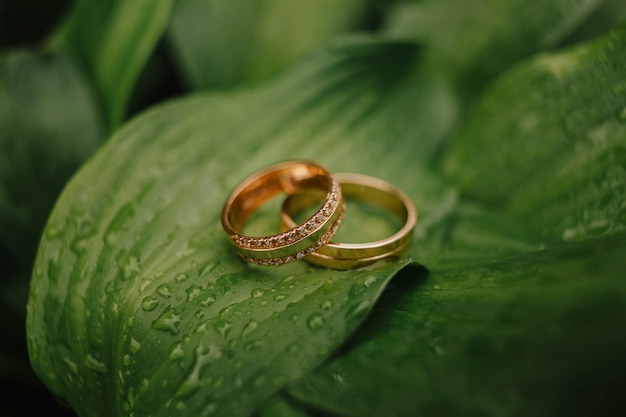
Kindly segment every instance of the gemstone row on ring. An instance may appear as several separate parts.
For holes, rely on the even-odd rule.
[[[342,212],[332,227],[314,244],[300,251],[295,254],[281,257],[266,259],[256,259],[248,257],[244,257],[245,261],[258,265],[269,266],[281,265],[302,259],[306,256],[311,254],[323,246],[327,244],[336,233],[342,222],[344,214]]]
[[[330,218],[339,201],[339,186],[337,182],[333,181],[331,188],[329,197],[323,207],[318,210],[313,216],[304,223],[297,227],[273,236],[265,237],[254,237],[246,236],[236,233],[232,237],[234,243],[240,247],[250,249],[272,249],[279,248],[290,245],[304,238],[310,234]]]

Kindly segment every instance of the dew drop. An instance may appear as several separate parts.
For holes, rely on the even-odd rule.
[[[180,343],[176,345],[176,346],[170,353],[169,357],[168,358],[170,362],[173,362],[180,359],[184,358],[185,353],[181,343]]]
[[[108,372],[108,368],[106,364],[106,363],[97,359],[93,356],[91,354],[87,354],[86,358],[85,359],[85,365],[89,368],[97,372],[102,373],[106,373]]]
[[[291,275],[286,277],[279,283],[285,285],[286,284],[294,280],[296,277],[295,275]]]
[[[256,298],[262,297],[265,293],[265,290],[261,288],[256,288],[251,291],[251,297]]]
[[[142,309],[145,311],[152,311],[158,306],[159,300],[158,298],[154,297],[147,297],[143,299],[142,304]]]
[[[307,326],[312,330],[317,330],[321,328],[325,323],[325,319],[323,315],[320,313],[313,313],[308,317],[307,322]]]
[[[274,296],[274,301],[279,302],[284,300],[288,297],[286,295],[282,294],[278,294]]]
[[[106,285],[105,289],[105,293],[110,294],[112,294],[114,291],[115,293],[115,283],[112,281],[111,281]],[[50,275],[50,272],[49,273]]]
[[[180,387],[177,392],[176,395],[181,396],[186,396],[190,395],[198,389],[200,385],[200,381],[196,378],[192,378],[192,374],[188,379],[181,384]]]
[[[194,366],[184,382],[181,385],[177,393],[178,396],[186,396],[191,394],[197,390],[201,384],[200,373],[202,368],[208,363],[217,360],[222,356],[222,353],[216,344],[212,344],[207,347],[202,345],[198,346],[195,351],[195,359]]]
[[[176,281],[179,282],[185,281],[188,277],[189,276],[185,273],[180,273],[176,275],[175,278]]]
[[[378,277],[370,277],[364,282],[364,286],[368,288],[375,283],[378,279]]]
[[[153,322],[152,327],[157,330],[167,331],[173,334],[178,334],[179,330],[178,327],[181,320],[181,316],[173,309],[167,309],[158,319]]]
[[[247,336],[259,327],[259,322],[254,320],[251,320],[244,328],[242,332],[242,337],[246,337]]]
[[[200,272],[200,277],[208,275],[213,271],[219,266],[219,262],[217,261],[211,261],[213,262],[209,262],[206,266],[204,266]]]
[[[88,240],[86,239],[79,238],[74,240],[70,246],[70,249],[76,254],[80,255],[85,253],[87,249],[88,245]]]
[[[207,307],[214,303],[216,300],[215,296],[211,295],[209,295],[199,304],[202,306]]]
[[[224,320],[217,320],[213,325],[214,329],[224,338],[226,338],[230,329],[233,325],[229,322]]]
[[[140,264],[138,256],[132,254],[125,250],[121,250],[116,257],[116,261],[118,266],[122,271],[122,277],[126,280],[133,278],[138,274],[141,270]]]
[[[141,385],[139,388],[138,392],[141,393],[145,393],[149,387],[150,383],[149,379],[145,378],[142,381]]]
[[[142,292],[145,291],[152,282],[153,280],[149,278],[143,278],[143,279],[140,285],[140,289]]]
[[[262,342],[258,340],[253,340],[249,342],[248,342],[243,346],[244,350],[249,351],[253,351],[257,350],[262,346]]]
[[[47,226],[45,234],[46,238],[51,239],[57,239],[63,236],[64,232],[64,228],[61,227],[57,225],[49,225]]]
[[[192,286],[186,289],[187,297],[187,301],[191,301],[193,300],[202,294],[202,287],[201,287],[197,285],[192,285]]]
[[[331,300],[326,300],[321,304],[321,308],[325,310],[327,310],[331,309],[333,305],[333,301]]]
[[[64,357],[63,360],[68,367],[72,373],[77,374],[78,372],[78,367],[76,363],[68,357]]]
[[[141,345],[142,344],[138,341],[133,337],[132,337],[130,342],[129,349],[132,354],[135,354],[140,349]]]
[[[162,284],[157,288],[156,292],[160,295],[165,298],[167,298],[171,297],[173,291],[172,290],[168,285],[164,284]]]

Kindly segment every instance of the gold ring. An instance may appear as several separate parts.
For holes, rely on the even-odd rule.
[[[394,186],[380,179],[360,174],[335,174],[343,191],[344,198],[351,198],[365,201],[389,211],[405,222],[401,229],[391,236],[377,241],[355,244],[330,242],[315,252],[305,257],[306,261],[317,265],[335,269],[349,269],[365,266],[385,258],[399,256],[411,245],[413,230],[417,221],[417,211],[407,195]],[[281,223],[284,228],[291,228],[295,223],[292,216],[311,206],[312,203],[320,198],[319,194],[307,189],[302,192],[290,196],[284,201],[281,211]]]
[[[237,252],[244,260],[259,265],[279,265],[298,260],[313,253],[327,243],[336,232],[341,222],[344,208],[342,191],[336,178],[324,167],[316,163],[307,161],[287,161],[266,168],[248,177],[233,190],[225,203],[222,214],[222,225]],[[274,235],[261,237],[245,235],[242,230],[247,218],[264,203],[284,191],[289,195],[307,189],[316,190],[323,195],[323,204],[314,214],[300,225],[294,224],[282,232]]]

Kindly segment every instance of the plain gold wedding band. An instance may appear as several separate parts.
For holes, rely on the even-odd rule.
[[[400,256],[411,244],[413,233],[417,220],[417,211],[408,196],[392,184],[377,178],[360,174],[348,173],[334,174],[340,184],[345,199],[350,198],[367,202],[389,211],[398,217],[404,223],[400,230],[390,236],[380,240],[366,243],[338,243],[332,241],[304,258],[308,262],[321,266],[336,269],[348,269],[362,267],[386,258]],[[291,195],[284,201],[281,211],[281,221],[283,228],[291,228],[295,223],[292,217],[321,199],[319,193],[314,190],[308,189],[297,194]]]
[[[229,195],[222,212],[222,225],[231,243],[244,260],[259,265],[278,265],[295,261],[313,253],[327,243],[338,229],[342,219],[344,206],[341,188],[336,178],[324,167],[314,162],[297,160],[278,163],[253,174],[241,182]],[[248,217],[263,204],[283,191],[289,195],[305,190],[315,190],[318,195],[322,194],[322,204],[312,216],[299,225],[294,224],[279,234],[260,237],[242,234],[242,230]]]

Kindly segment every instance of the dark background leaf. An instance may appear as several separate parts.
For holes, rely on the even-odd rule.
[[[68,14],[66,19],[52,38],[52,43],[62,43],[79,58],[85,70],[89,75],[99,95],[106,116],[107,128],[109,132],[115,129],[125,120],[135,84],[166,28],[173,2],[169,0],[154,1],[150,0],[139,0],[131,2],[111,0],[99,2],[87,0],[77,0]]]
[[[0,344],[0,387],[5,399],[3,412],[10,416],[29,411],[28,407],[15,402],[17,398],[24,398],[19,389],[27,391],[32,398],[39,398],[32,404],[47,404],[52,410],[56,403],[32,371],[26,349],[25,321],[29,284],[37,246],[47,218],[60,192],[73,173],[104,139],[100,110],[89,83],[69,54],[62,50],[40,51],[23,50],[5,54],[0,60],[0,299],[2,314],[2,325],[7,335]]]
[[[507,68],[537,52],[557,47],[569,37],[597,11],[597,21],[587,25],[588,36],[604,33],[611,28],[606,23],[618,23],[619,16],[625,17],[626,7],[623,3],[610,5],[612,17],[609,21],[603,20],[600,10],[604,5],[604,0],[482,0],[469,2],[462,0],[427,0],[411,2],[399,2],[389,16],[385,24],[386,32],[395,37],[420,40],[433,47],[432,52],[443,60],[442,67],[456,79],[459,90],[469,99]]]
[[[366,13],[365,1],[361,0],[319,0],[315,2],[298,3],[288,0],[235,1],[225,0],[178,0],[175,5],[168,31],[167,38],[179,69],[187,83],[193,89],[223,88],[256,82],[273,75],[295,59],[301,57],[338,34],[352,31],[361,25]]]
[[[49,51],[37,52],[21,51],[0,57],[0,165],[0,246],[7,259],[2,263],[7,266],[12,264],[30,270],[38,242],[46,220],[54,202],[65,183],[82,162],[93,152],[102,141],[103,132],[99,109],[89,84],[70,56],[63,51]]]
[[[626,369],[621,359],[626,352],[626,336],[620,331],[626,319],[626,293],[623,281],[625,263],[626,237],[623,233],[580,243],[572,243],[546,250],[441,272],[433,271],[422,281],[408,270],[394,279],[360,332],[353,337],[338,357],[287,390],[300,402],[301,407],[326,410],[332,415],[361,416],[413,416],[417,415],[484,416],[553,416],[557,415],[586,416],[599,414],[617,416],[622,414],[621,386]]]
[[[606,37],[559,54],[542,56],[516,69],[491,86],[482,98],[477,101],[465,126],[449,144],[444,160],[446,171],[466,196],[499,208],[549,239],[582,239],[621,230],[626,224],[626,171],[626,26]]]

